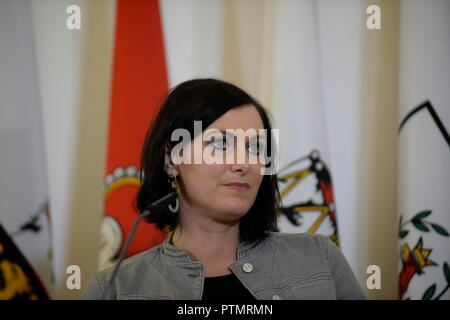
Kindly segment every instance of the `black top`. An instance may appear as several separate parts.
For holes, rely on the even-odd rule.
[[[223,300],[257,300],[243,285],[234,273],[226,275],[222,276],[210,277],[205,277],[204,282],[204,287],[203,291],[202,300],[208,300],[212,301]]]

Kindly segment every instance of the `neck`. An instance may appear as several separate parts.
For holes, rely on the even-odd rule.
[[[180,212],[180,222],[181,228],[177,227],[174,232],[172,239],[172,244],[186,252],[192,261],[200,261],[205,265],[205,276],[215,276],[231,273],[227,266],[237,260],[237,249],[239,245],[239,220],[223,222],[216,221],[207,216],[195,214],[192,212]]]

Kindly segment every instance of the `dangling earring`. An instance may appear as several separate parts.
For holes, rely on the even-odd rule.
[[[172,190],[178,194],[178,186],[176,182],[176,177],[172,175],[169,175],[168,181],[171,186]],[[172,213],[176,214],[179,210],[179,197],[176,198],[175,207],[171,206],[173,205],[169,203],[168,208]]]
[[[171,186],[171,188],[175,191],[177,191],[177,186],[178,188],[176,181],[176,177],[173,175],[171,173],[168,177],[168,181]]]

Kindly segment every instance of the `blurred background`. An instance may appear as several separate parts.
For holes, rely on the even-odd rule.
[[[314,232],[326,234],[340,247],[370,299],[450,299],[450,196],[450,85],[450,0],[338,0],[83,0],[0,0],[0,284],[0,299],[78,299],[91,276],[98,270],[113,264],[137,214],[132,208],[132,200],[138,186],[139,154],[145,131],[168,90],[183,81],[200,77],[213,77],[234,83],[255,97],[272,113],[274,127],[280,130],[280,164],[279,181],[283,199],[279,220],[280,230],[286,232]],[[158,244],[164,236],[152,226],[142,223],[128,256]]]

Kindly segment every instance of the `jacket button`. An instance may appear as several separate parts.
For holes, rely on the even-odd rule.
[[[253,269],[253,265],[250,263],[244,263],[243,267],[243,271],[249,273],[250,271],[251,273]]]
[[[282,300],[281,297],[280,297],[277,295],[273,295],[272,298],[272,300]]]

